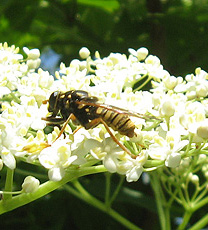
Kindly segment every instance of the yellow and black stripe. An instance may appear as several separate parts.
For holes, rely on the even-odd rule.
[[[115,112],[116,111],[106,109],[104,108],[98,107],[96,111],[96,114],[100,116],[106,124],[114,130],[119,132],[120,134],[125,135],[129,137],[133,137],[134,135],[135,124],[130,120],[129,116],[128,116],[124,114]]]

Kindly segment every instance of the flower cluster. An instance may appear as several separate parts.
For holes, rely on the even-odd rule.
[[[129,49],[129,56],[118,53],[112,53],[107,57],[101,58],[99,52],[94,53],[95,58],[91,58],[90,51],[86,48],[82,48],[79,53],[82,60],[72,60],[68,68],[62,63],[59,70],[55,74],[56,81],[48,72],[41,69],[37,69],[40,63],[40,52],[36,49],[31,50],[24,48],[27,58],[23,59],[22,55],[18,54],[19,49],[4,43],[0,45],[0,95],[2,104],[0,118],[0,155],[1,169],[5,165],[11,169],[16,168],[16,159],[20,157],[29,163],[37,162],[48,170],[49,178],[54,181],[62,180],[67,169],[73,165],[81,165],[93,159],[100,160],[109,172],[123,174],[129,182],[138,180],[143,171],[150,171],[162,166],[173,168],[179,167],[182,159],[198,154],[203,150],[203,155],[207,149],[208,129],[208,102],[207,98],[208,92],[208,74],[197,67],[195,74],[189,74],[185,78],[172,76],[163,68],[158,57],[148,54],[147,48],[141,48],[137,50]],[[116,131],[111,131],[118,141],[127,148],[128,152],[121,148],[111,137],[102,124],[90,130],[80,129],[74,135],[71,127],[67,125],[65,133],[58,138],[60,130],[57,126],[49,133],[45,132],[46,122],[41,119],[48,116],[47,104],[41,103],[49,98],[51,93],[58,90],[64,92],[75,89],[84,90],[99,98],[101,103],[123,108],[127,111],[133,111],[138,113],[138,117],[129,116],[135,124],[135,136],[131,138],[120,134]],[[149,92],[140,90],[140,81],[147,83],[151,79],[153,87]]]

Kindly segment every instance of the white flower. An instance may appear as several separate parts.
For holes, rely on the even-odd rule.
[[[175,107],[173,103],[169,100],[166,100],[166,102],[165,100],[161,106],[161,113],[163,116],[167,116],[168,117],[173,116],[175,111]]]
[[[139,61],[141,61],[145,59],[147,57],[148,53],[148,49],[144,47],[139,48],[136,52],[135,50],[130,48],[128,49],[129,53],[138,58]]]
[[[180,124],[187,130],[191,133],[196,134],[198,126],[205,120],[205,109],[203,105],[199,102],[186,102],[188,103],[184,104],[184,108],[181,108],[179,120]]]
[[[106,155],[103,161],[103,163],[106,169],[111,173],[115,173],[117,170],[117,165],[119,161],[119,158],[114,154],[108,154],[110,155]]]
[[[90,151],[91,155],[97,159],[103,159],[104,163],[105,167],[108,168],[108,163],[110,160],[115,161],[116,161],[117,154],[124,151],[115,143],[115,141],[110,137],[105,137],[102,142],[94,140],[92,141],[93,140],[86,141],[86,145],[91,145],[92,147]],[[111,168],[110,164],[109,166],[109,170]],[[111,158],[112,156],[112,159],[108,159]],[[106,166],[105,163],[106,163],[107,163]]]
[[[150,55],[146,58],[145,62],[146,64],[150,64],[154,66],[154,65],[159,67],[160,65],[160,60],[157,56],[151,55]]]
[[[1,87],[0,85],[0,98],[4,97],[3,96],[8,94],[12,92],[11,91],[9,88],[3,86]]]
[[[176,152],[174,152],[170,154],[167,158],[165,162],[165,165],[168,167],[174,168],[180,165],[181,159],[181,154]]]
[[[126,175],[126,180],[129,182],[137,181],[140,177],[143,171],[143,168],[140,164],[139,166],[135,167],[137,166],[133,167],[131,170],[130,169]]]
[[[143,60],[147,57],[148,53],[148,49],[144,47],[142,47],[138,49],[137,52],[137,57],[139,61],[142,60]]]
[[[51,139],[49,142],[49,137],[53,136],[52,135],[48,135],[47,138],[47,142],[46,140],[46,136],[43,131],[39,130],[38,130],[35,137],[32,135],[29,136],[29,139],[28,137],[26,141],[25,139],[25,143],[21,151],[15,154],[15,155],[20,157],[26,155],[27,155],[27,162],[31,163],[35,161],[38,157],[41,151],[47,147],[48,147],[51,145],[48,143],[52,143]]]
[[[23,47],[23,51],[27,54],[28,58],[29,59],[30,59],[34,60],[39,59],[40,55],[40,53],[39,49],[33,49],[29,50],[27,47]]]
[[[168,131],[166,134],[166,136],[164,140],[162,137],[156,137],[155,139],[155,143],[150,145],[149,148],[148,153],[152,159],[163,160],[165,160],[165,165],[169,167],[175,167],[179,165],[181,158],[180,150],[184,148],[188,143],[190,141],[186,140],[181,140],[180,134],[179,134],[176,129],[175,131]]]
[[[40,65],[41,61],[40,57],[39,59],[33,60],[31,59],[27,60],[27,62],[26,63],[29,69],[37,69]]]
[[[23,129],[20,129],[13,124],[13,125],[10,123],[6,123],[6,120],[1,118],[0,123],[1,127],[0,138],[0,155],[3,162],[8,168],[13,169],[16,167],[16,161],[14,155],[16,155],[19,151],[23,150],[22,149],[23,144],[24,146],[25,140],[23,137],[22,133],[24,133]],[[2,125],[1,126],[1,121],[4,124]]]
[[[26,74],[26,73],[28,69],[24,62],[20,62],[23,58],[22,54],[18,54],[19,49],[14,47],[15,46],[10,47],[9,48],[7,43],[2,44],[1,42],[0,45],[0,86],[1,96],[2,96],[9,93],[13,90],[16,90],[19,83],[19,79]],[[8,88],[8,90],[5,89]]]
[[[130,166],[126,173],[126,180],[129,182],[137,181],[140,177],[143,171],[143,166],[146,162],[148,158],[148,152],[146,151],[141,151],[137,157],[135,158],[137,159],[131,159],[131,168]]]
[[[77,158],[77,156],[73,155],[72,157],[71,153],[71,149],[70,147],[69,140],[65,139],[63,140],[57,139],[51,146],[44,149],[40,152],[39,159],[40,163],[46,168],[49,169],[48,176],[49,174],[49,179],[54,181],[58,181],[62,179],[65,173],[64,169],[70,166]]]
[[[92,147],[91,153],[95,158],[99,159],[103,159],[103,163],[107,170],[112,173],[126,174],[127,181],[130,182],[138,180],[143,170],[143,167],[142,167],[145,163],[148,157],[148,153],[145,151],[142,152],[134,159],[125,152],[115,143],[111,137],[108,137],[101,143],[95,140],[85,141],[90,143]]]
[[[195,74],[197,75],[192,74],[188,74],[185,78],[187,82],[187,83],[180,88],[185,92],[186,92],[186,94],[189,99],[189,100],[193,99],[197,97],[206,97],[208,94],[208,83],[207,78],[208,74],[204,71],[200,69],[202,68],[198,68],[195,70]]]
[[[9,168],[12,170],[16,168],[16,161],[13,154],[8,149],[4,147],[2,147],[1,153],[0,155],[4,164]]]
[[[154,139],[155,141],[155,143],[150,145],[149,147],[149,151],[148,152],[149,156],[153,159],[160,160],[165,160],[170,152],[169,146],[168,145],[166,141],[161,137],[158,137]]]
[[[40,181],[34,177],[32,176],[27,176],[24,180],[23,184],[22,185],[22,190],[26,193],[32,193],[37,191],[39,187],[40,183]]]

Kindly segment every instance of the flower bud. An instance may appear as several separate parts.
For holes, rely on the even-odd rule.
[[[172,101],[165,101],[162,105],[161,109],[161,113],[165,116],[166,116],[170,117],[174,115],[175,111],[175,107],[173,103],[170,102]]]
[[[90,55],[90,50],[89,52],[88,48],[84,47],[82,47],[79,52],[80,57],[83,59],[85,59],[89,57]]]
[[[39,58],[40,57],[40,53],[39,49],[31,49],[29,53],[28,54],[28,59],[31,59],[35,60]]]
[[[96,59],[100,59],[100,55],[98,51],[95,52],[95,57]]]
[[[199,177],[195,174],[193,174],[191,178],[191,181],[196,185],[200,184],[199,183]]]
[[[148,64],[155,65],[156,66],[160,66],[160,60],[157,56],[151,55],[150,55],[146,58],[145,63]]]
[[[111,173],[115,173],[116,171],[116,167],[117,169],[116,163],[111,157],[107,156],[106,156],[103,161],[105,168]]]
[[[164,83],[167,89],[174,89],[177,84],[177,78],[173,76],[169,76],[171,77],[166,77],[168,78],[164,79]]]
[[[139,61],[143,60],[147,57],[148,53],[148,49],[143,47],[142,47],[138,49],[137,52],[137,57]]]
[[[79,70],[80,62],[78,59],[73,59],[70,64],[71,69],[72,68],[77,68],[75,69]]]
[[[205,163],[202,167],[202,169],[201,169],[203,173],[204,173],[208,172],[208,165],[206,164]]]
[[[208,88],[204,85],[200,85],[196,87],[196,95],[199,97],[206,97],[208,94]]]
[[[41,62],[41,61],[38,57],[38,59],[34,60],[31,59],[27,60],[27,64],[29,69],[35,69],[39,67]]]
[[[187,90],[186,95],[189,101],[190,100],[197,98],[196,97],[196,91],[188,91]]]
[[[204,139],[208,139],[208,120],[205,124],[205,122],[197,128],[197,135],[202,138]]]
[[[37,188],[38,190],[40,184],[39,180],[32,176],[27,176],[24,180],[23,185],[22,183],[22,188],[25,193],[32,193],[36,191],[37,191]]]

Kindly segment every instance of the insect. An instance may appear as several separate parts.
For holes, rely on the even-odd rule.
[[[62,124],[64,124],[57,138],[58,139],[64,131],[69,121],[71,120],[77,124],[82,126],[87,130],[95,127],[100,124],[103,124],[110,135],[115,142],[126,152],[130,155],[133,154],[122,144],[121,144],[111,131],[109,127],[111,127],[114,131],[118,131],[120,134],[125,135],[131,138],[136,135],[134,129],[135,131],[135,124],[131,120],[129,116],[135,116],[140,118],[144,118],[147,116],[137,113],[133,112],[114,106],[99,103],[98,97],[92,96],[87,92],[82,90],[71,90],[64,93],[59,91],[55,91],[50,95],[49,99],[43,102],[44,104],[49,103],[48,110],[52,115],[42,119],[48,122],[48,125],[55,125],[59,126]],[[151,116],[147,118],[152,118]],[[61,115],[58,117],[56,116]]]

